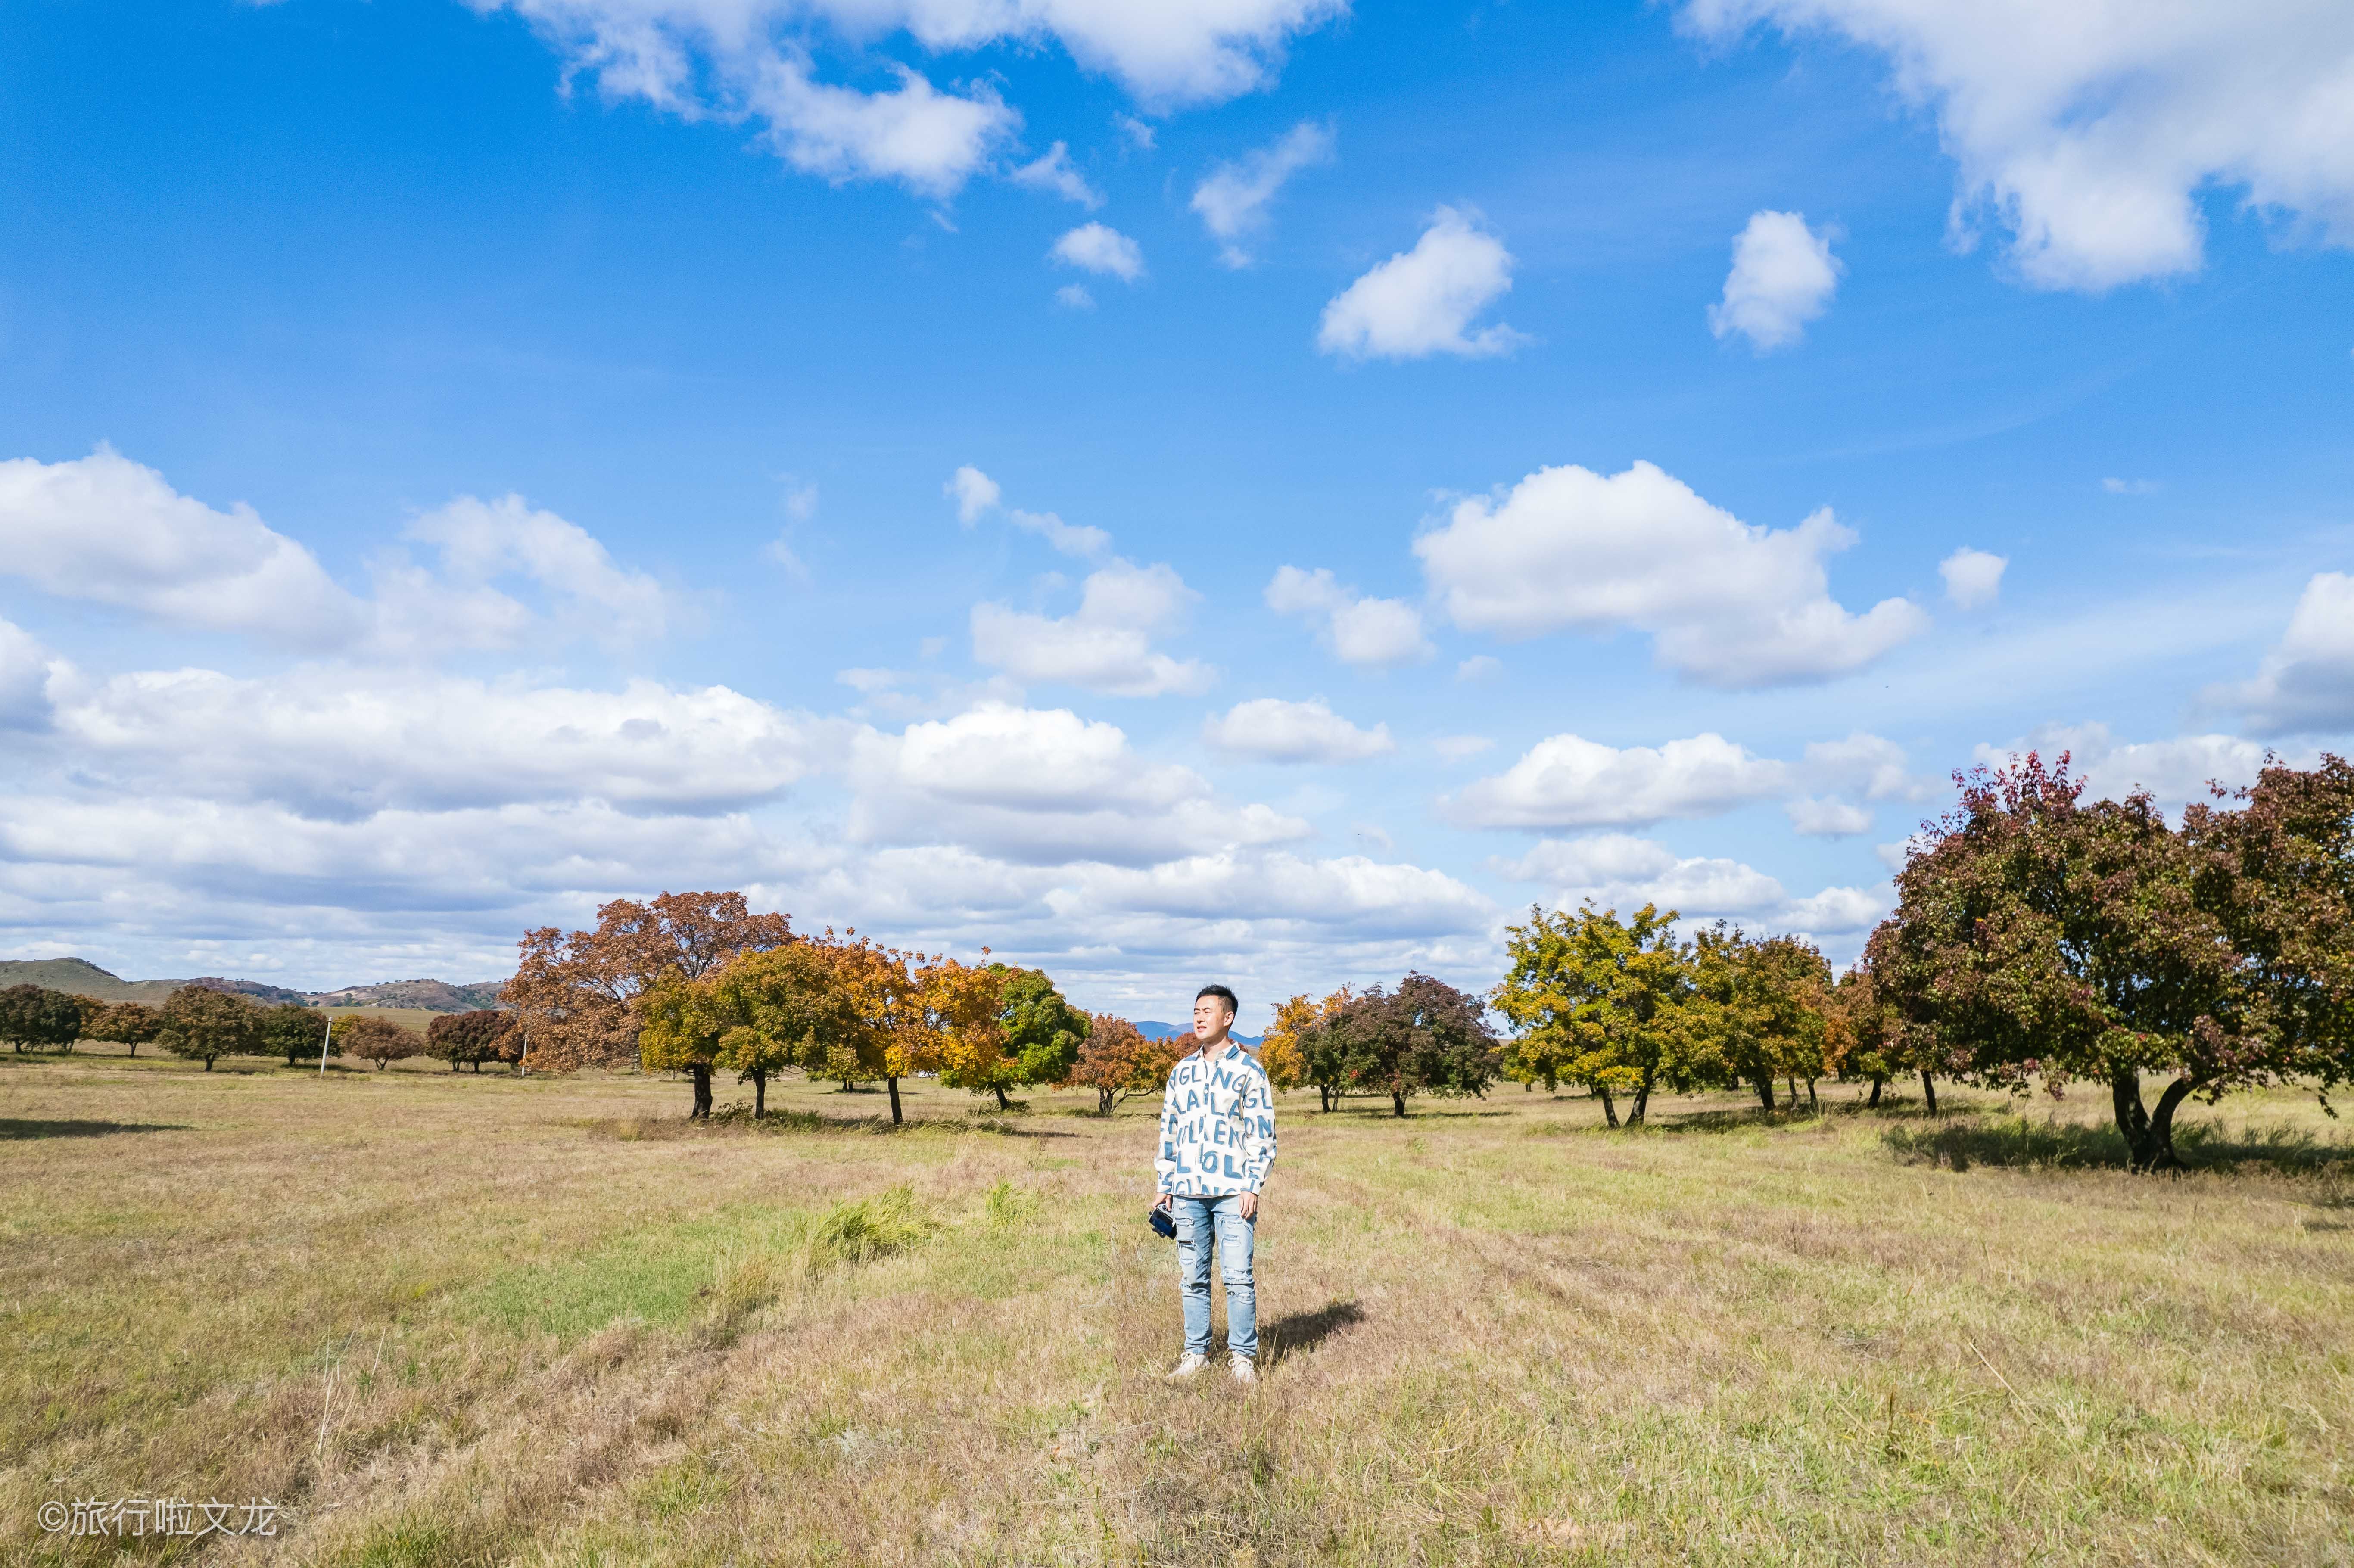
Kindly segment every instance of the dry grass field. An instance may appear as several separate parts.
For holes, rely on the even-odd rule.
[[[2337,1563],[2354,1562],[2354,1152],[2309,1104],[2285,1096],[2230,1102],[2196,1140],[2211,1171],[2143,1180],[2110,1168],[2106,1136],[1963,1094],[1936,1123],[1905,1105],[1763,1124],[1734,1099],[1670,1103],[1649,1133],[1606,1133],[1590,1102],[1505,1091],[1392,1121],[1370,1100],[1320,1117],[1312,1095],[1290,1096],[1259,1251],[1267,1375],[1257,1391],[1161,1383],[1178,1347],[1172,1255],[1144,1226],[1151,1119],[1141,1103],[1104,1122],[1056,1094],[1003,1118],[928,1085],[909,1089],[910,1128],[880,1129],[881,1097],[784,1086],[779,1127],[688,1128],[682,1085],[634,1077],[520,1080],[427,1071],[196,1071],[181,1062],[0,1059],[0,1561],[267,1561],[319,1564],[1129,1563],[1210,1565],[1583,1563]],[[98,1542],[40,1530],[46,1500],[168,1495],[279,1502],[278,1535]]]

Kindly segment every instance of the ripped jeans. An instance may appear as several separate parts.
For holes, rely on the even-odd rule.
[[[1211,1239],[1214,1236],[1226,1296],[1229,1354],[1255,1360],[1257,1348],[1253,1252],[1255,1223],[1241,1216],[1240,1195],[1197,1197],[1179,1194],[1172,1196],[1172,1213],[1177,1230],[1177,1250],[1186,1352],[1207,1355],[1211,1346],[1212,1306],[1210,1290]]]

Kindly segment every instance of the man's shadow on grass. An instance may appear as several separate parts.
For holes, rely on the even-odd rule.
[[[1366,1313],[1354,1299],[1339,1299],[1313,1311],[1289,1313],[1260,1327],[1263,1360],[1270,1368],[1293,1353],[1311,1351],[1335,1335],[1365,1320]]]
[[[186,1124],[160,1124],[123,1123],[106,1120],[0,1118],[0,1141],[31,1140],[43,1139],[96,1137],[114,1134],[189,1130]]]

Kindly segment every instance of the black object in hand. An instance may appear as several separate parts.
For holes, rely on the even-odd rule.
[[[1174,1239],[1177,1234],[1172,1215],[1168,1209],[1156,1205],[1149,1211],[1149,1222],[1152,1229],[1164,1238]]]

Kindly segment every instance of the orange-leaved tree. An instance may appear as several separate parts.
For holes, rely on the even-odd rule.
[[[1328,1010],[1349,993],[1346,987],[1320,1004],[1302,993],[1276,1005],[1274,1020],[1263,1036],[1257,1055],[1273,1088],[1280,1093],[1306,1083],[1308,1068],[1303,1036]]]
[[[696,981],[738,953],[779,948],[792,941],[789,915],[751,913],[741,892],[663,893],[651,901],[616,900],[599,907],[597,930],[565,933],[552,927],[525,933],[516,976],[503,988],[501,999],[513,1007],[528,1043],[524,1066],[561,1073],[587,1065],[621,1066],[640,1058],[637,1001],[667,970]]]
[[[1092,1013],[1089,1027],[1065,1084],[1093,1087],[1098,1095],[1098,1114],[1108,1116],[1119,1102],[1132,1095],[1162,1089],[1179,1056],[1179,1042],[1146,1039],[1131,1021],[1108,1013]]]
[[[924,1010],[938,1039],[937,1062],[941,1082],[949,1086],[996,1091],[1002,1108],[1007,1104],[1002,1081],[1008,1070],[1007,1033],[1002,1018],[1005,981],[1012,972],[1000,965],[966,965],[945,956],[937,956],[922,965],[917,973]]]
[[[927,1008],[920,975],[928,955],[899,951],[857,937],[854,927],[837,938],[829,927],[825,938],[816,945],[832,965],[843,986],[859,1038],[853,1051],[860,1063],[877,1065],[887,1088],[893,1124],[903,1121],[898,1081],[916,1073],[938,1070],[941,1035]]]

